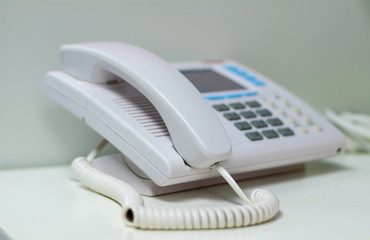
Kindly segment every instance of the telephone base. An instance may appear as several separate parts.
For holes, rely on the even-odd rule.
[[[115,154],[113,155],[109,155],[94,159],[92,162],[93,167],[107,174],[117,178],[129,184],[134,188],[142,195],[149,196],[153,196],[186,190],[188,190],[218,184],[225,183],[225,180],[221,177],[207,179],[190,182],[167,186],[159,186],[149,179],[146,179],[138,176],[132,172],[124,160],[121,154]],[[304,164],[296,164],[287,166],[261,170],[240,174],[232,175],[236,180],[247,179],[267,175],[275,174],[283,172],[296,170],[303,169]]]

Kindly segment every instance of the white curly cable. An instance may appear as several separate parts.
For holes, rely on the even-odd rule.
[[[218,164],[214,166],[242,199],[247,205],[227,207],[197,208],[154,208],[145,207],[141,196],[136,190],[126,183],[102,172],[92,167],[90,162],[105,145],[107,143],[104,139],[87,157],[79,157],[74,160],[72,164],[72,169],[81,182],[95,191],[116,200],[123,208],[124,223],[128,226],[144,229],[203,229],[232,228],[246,226],[261,223],[269,220],[275,216],[279,209],[279,200],[274,194],[266,190],[257,189],[252,192],[250,201],[245,195],[227,171]]]
[[[106,174],[94,168],[88,160],[84,157],[79,157],[74,159],[72,163],[72,167],[73,171],[76,176],[82,183],[90,188],[95,191],[99,193],[109,197],[115,200],[123,206],[139,206],[144,204],[143,200],[140,194],[132,187],[126,183],[116,178]]]
[[[342,112],[338,113],[331,109],[327,109],[325,113],[328,120],[341,129],[346,136],[347,143],[346,150],[354,152],[370,152],[370,116],[363,114],[354,113],[346,112]]]
[[[226,207],[198,208],[150,208],[141,206],[137,207],[128,207],[124,208],[125,221],[126,225],[144,229],[207,229],[232,228],[246,226],[264,222],[274,217],[278,211],[279,207],[279,202],[276,196],[270,192],[265,190],[257,189],[252,192],[251,197],[252,204],[247,205]]]

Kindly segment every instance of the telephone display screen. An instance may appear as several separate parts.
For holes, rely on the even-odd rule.
[[[202,93],[222,91],[236,90],[241,89],[246,89],[245,87],[240,85],[217,73],[213,71],[208,69],[203,69],[205,70],[189,70],[179,71]]]

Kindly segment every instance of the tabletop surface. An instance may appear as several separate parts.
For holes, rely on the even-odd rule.
[[[69,166],[6,170],[0,171],[0,240],[5,231],[13,239],[90,239],[169,239],[173,240],[190,239],[301,239],[370,239],[370,155],[363,154],[353,155],[348,154],[337,157],[307,163],[304,170],[241,181],[238,183],[248,195],[254,188],[263,188],[274,192],[280,200],[280,211],[274,219],[266,223],[247,227],[223,230],[163,231],[139,230],[127,227],[123,224],[121,206],[117,203],[84,187],[78,182],[70,179],[71,171]],[[216,186],[170,194],[157,197],[144,197],[146,206],[179,206],[183,207],[228,206],[242,203],[226,183]]]

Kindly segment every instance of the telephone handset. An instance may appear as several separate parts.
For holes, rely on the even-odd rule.
[[[125,81],[140,91],[154,106],[160,114],[167,127],[176,150],[189,165],[196,168],[205,168],[228,158],[231,152],[231,143],[225,130],[208,104],[193,85],[178,71],[162,59],[143,49],[127,44],[112,42],[108,44],[99,42],[83,44],[62,46],[61,51],[62,62],[65,72],[80,80],[98,84],[108,84],[113,80]],[[203,116],[198,118],[194,116]]]
[[[265,190],[254,190],[249,201],[228,172],[240,179],[248,177],[250,172],[265,170],[269,172],[311,160],[340,153],[344,148],[344,136],[316,112],[295,96],[265,77],[250,69],[230,60],[181,63],[171,65],[153,54],[136,46],[113,42],[99,42],[62,46],[61,51],[63,70],[48,73],[45,80],[46,91],[50,97],[84,121],[122,152],[122,156],[111,156],[94,160],[97,153],[107,142],[102,143],[85,158],[81,157],[74,160],[72,166],[80,181],[97,191],[118,201],[124,208],[125,221],[127,225],[143,228],[170,229],[218,228],[244,226],[263,222],[271,218],[278,212],[279,202],[275,195]],[[142,206],[143,202],[137,191],[145,195],[154,195],[219,183],[215,169],[220,173],[247,205],[226,208],[188,209],[149,209]]]

